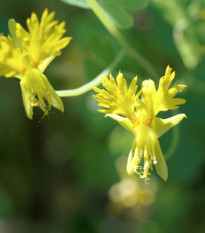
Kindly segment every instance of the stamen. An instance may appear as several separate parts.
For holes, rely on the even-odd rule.
[[[154,165],[157,164],[158,160],[159,159],[155,159],[154,161],[153,159],[153,163]]]

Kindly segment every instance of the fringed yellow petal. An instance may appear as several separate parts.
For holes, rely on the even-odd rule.
[[[26,68],[26,64],[24,62],[24,54],[22,54],[21,50],[15,46],[15,44],[13,40],[10,36],[7,37],[0,35],[0,76],[11,77],[13,77],[19,74],[24,72]]]
[[[16,35],[21,44],[23,50],[27,51],[27,56],[31,66],[39,69],[43,72],[51,61],[57,56],[60,55],[59,51],[65,47],[70,41],[72,37],[61,38],[65,32],[65,23],[63,22],[59,24],[57,20],[53,20],[55,15],[54,11],[49,14],[47,8],[43,14],[40,23],[35,13],[32,13],[31,18],[28,18],[27,21],[28,33],[18,24],[17,25]]]
[[[156,93],[156,90],[155,85],[153,81],[149,79],[150,80],[147,80],[143,81],[142,86],[142,99],[146,113],[149,113],[149,118],[153,118],[154,114],[154,108],[153,110]]]
[[[53,20],[54,16],[54,12],[48,14],[48,10],[46,9],[43,14],[40,23],[35,13],[32,13],[31,18],[27,19],[28,32],[18,23],[16,23],[13,19],[12,24],[12,33],[15,38],[9,36],[7,37],[0,35],[0,75],[3,75],[7,77],[19,76],[23,76],[26,69],[31,67],[38,68],[42,73],[48,65],[56,56],[60,55],[60,50],[64,48],[70,41],[72,37],[61,38],[65,32],[65,23],[63,22],[58,25],[58,21]]]
[[[127,95],[127,82],[124,78],[122,73],[119,73],[116,80],[117,82],[117,84],[120,95],[125,96]]]
[[[122,74],[123,73],[119,73],[115,82],[114,78],[110,73],[110,79],[109,79],[105,77],[102,78],[103,85],[106,90],[97,88],[93,88],[98,94],[93,97],[99,102],[99,106],[106,108],[106,109],[102,111],[109,114],[117,114],[128,117],[129,115],[134,113],[135,101],[135,95],[137,88],[137,78],[134,78],[131,83],[129,89],[127,87],[127,83]]]
[[[154,108],[153,106],[154,112],[155,117],[159,111],[165,111],[178,108],[179,107],[178,105],[185,103],[185,100],[177,98],[174,98],[177,92],[181,91],[187,86],[185,85],[176,85],[170,89],[169,88],[175,76],[175,72],[171,72],[171,69],[168,65],[165,72],[165,76],[164,76],[160,79],[159,86],[158,90],[157,91],[154,103]]]
[[[136,98],[137,95],[135,95],[136,91],[137,91],[138,85],[136,85],[137,81],[137,76],[133,78],[129,88],[128,93],[129,98]]]
[[[170,88],[168,92],[169,92],[169,94],[174,96],[174,94],[175,96],[177,92],[181,92],[185,87],[186,89],[186,85],[177,85],[173,86],[172,88]]]

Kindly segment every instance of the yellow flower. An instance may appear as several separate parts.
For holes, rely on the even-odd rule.
[[[180,122],[186,115],[182,113],[164,120],[155,116],[161,111],[166,111],[170,109],[176,109],[180,105],[185,103],[185,100],[180,98],[174,98],[177,92],[181,91],[187,86],[183,85],[176,85],[170,88],[171,83],[175,76],[175,72],[171,72],[171,68],[167,66],[165,74],[160,80],[158,90],[156,90],[154,82],[151,79],[143,81],[141,90],[136,95],[137,87],[137,76],[133,79],[128,89],[127,87],[127,83],[122,74],[123,73],[119,73],[116,80],[110,74],[110,80],[104,77],[102,78],[104,89],[94,88],[97,93],[94,97],[104,109],[99,110],[100,112],[105,113],[110,117],[115,120],[126,129],[130,131],[134,136],[133,145],[128,158],[127,169],[128,174],[136,173],[140,175],[140,178],[148,179],[149,169],[152,169],[153,164],[155,165],[158,175],[166,181],[168,177],[168,169],[161,150],[158,138],[165,133],[171,128]]]
[[[55,57],[60,55],[60,50],[67,46],[71,39],[71,37],[61,38],[65,32],[65,22],[58,23],[58,21],[54,20],[55,13],[53,12],[49,14],[47,8],[43,13],[40,23],[35,13],[32,13],[31,18],[27,19],[28,32],[18,23],[16,23],[12,18],[9,22],[9,30],[11,35],[7,37],[0,35],[0,76],[4,76],[8,78],[13,77],[19,78],[21,87],[24,105],[28,118],[32,119],[33,113],[33,107],[37,106],[41,108],[46,116],[52,105],[53,106],[62,111],[64,111],[63,103],[43,73],[46,68]]]

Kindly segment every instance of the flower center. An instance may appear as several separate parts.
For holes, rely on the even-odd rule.
[[[133,124],[133,128],[137,127],[138,126],[140,122],[136,116],[135,113],[130,113],[128,116],[129,119],[132,123]]]

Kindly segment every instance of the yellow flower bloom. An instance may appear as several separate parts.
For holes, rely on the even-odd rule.
[[[22,92],[24,106],[27,114],[28,118],[32,119],[33,113],[33,107],[39,106],[46,115],[52,106],[62,111],[64,111],[63,103],[43,73],[46,68],[55,57],[60,55],[60,50],[64,48],[71,41],[71,37],[61,38],[65,32],[65,22],[58,23],[58,21],[54,20],[55,13],[53,12],[49,14],[47,8],[43,13],[40,23],[35,13],[32,13],[31,18],[27,19],[28,32],[18,23],[16,23],[12,18],[9,22],[9,30],[11,35],[7,37],[0,35],[0,76],[4,76],[8,78],[12,77],[16,77],[20,79],[20,84]]]
[[[133,143],[133,145],[128,158],[127,169],[128,174],[137,173],[142,178],[148,179],[149,170],[154,164],[158,175],[166,181],[168,177],[168,169],[161,150],[158,138],[165,133],[171,128],[180,122],[186,115],[182,113],[164,120],[155,116],[161,111],[166,111],[170,109],[176,109],[180,105],[185,103],[185,100],[180,98],[174,98],[177,92],[181,91],[187,86],[183,85],[176,85],[170,88],[171,83],[175,76],[175,72],[171,72],[169,65],[166,69],[165,75],[160,80],[158,89],[157,91],[154,83],[151,79],[143,81],[141,90],[136,94],[138,86],[136,85],[137,81],[137,76],[133,79],[128,90],[126,81],[120,72],[116,80],[110,74],[110,80],[104,77],[102,78],[104,89],[94,88],[97,93],[94,97],[104,109],[99,110],[100,112],[105,113],[110,117],[115,120],[135,136]]]

